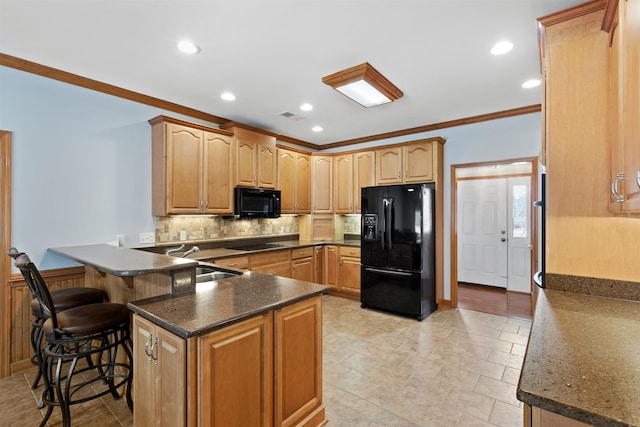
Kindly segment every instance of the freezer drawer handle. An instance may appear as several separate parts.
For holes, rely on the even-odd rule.
[[[386,274],[395,275],[406,276],[410,276],[413,274],[409,273],[403,272],[398,271],[386,270],[371,268],[365,268],[366,271],[368,271]]]

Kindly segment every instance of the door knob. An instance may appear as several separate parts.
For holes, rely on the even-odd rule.
[[[502,243],[503,242],[506,242],[506,238],[501,238]]]

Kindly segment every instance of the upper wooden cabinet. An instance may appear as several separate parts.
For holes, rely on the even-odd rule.
[[[334,180],[335,184],[334,191],[334,210],[335,214],[360,213],[360,202],[361,188],[375,185],[375,151],[364,151],[351,154],[338,155],[334,159]]]
[[[428,182],[434,180],[434,167],[433,144],[437,143],[432,140],[424,140],[418,142],[379,149],[375,151],[376,166],[375,176],[377,185],[382,185],[406,183],[421,182]]]
[[[360,213],[361,209],[361,189],[364,187],[372,186],[376,185],[375,176],[375,151],[363,151],[354,153],[354,213]]]
[[[354,189],[354,177],[353,154],[338,155],[334,159],[334,181],[336,184],[333,191],[334,197],[334,213],[339,214],[348,213],[352,213],[354,207],[353,203]]]
[[[310,155],[290,150],[282,149],[278,149],[278,187],[281,191],[281,213],[298,214],[310,213],[311,197],[311,159]]]
[[[314,154],[311,158],[312,192],[312,213],[333,213],[333,156],[315,156]]]
[[[616,17],[612,29],[610,56],[611,65],[610,82],[611,92],[610,96],[611,112],[610,128],[611,138],[611,166],[610,173],[611,183],[610,210],[614,212],[633,213],[640,213],[640,0],[615,0],[608,7],[617,7]]]
[[[236,177],[235,182],[236,186],[251,187],[268,188],[272,189],[276,188],[277,173],[277,158],[276,137],[245,128],[233,123],[221,127],[233,132],[236,146]]]
[[[231,134],[226,131],[190,123],[160,115],[148,122],[152,125],[152,215],[163,216],[171,214],[233,214],[233,194],[234,146]]]

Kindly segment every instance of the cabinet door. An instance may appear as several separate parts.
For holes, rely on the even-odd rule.
[[[316,283],[324,283],[324,279],[325,251],[324,246],[318,246],[314,248],[314,276],[313,281]]]
[[[210,132],[204,132],[204,162],[203,166],[204,184],[204,212],[214,214],[233,214],[234,161],[235,157],[233,141],[231,137]]]
[[[135,426],[177,426],[186,425],[186,398],[186,344],[184,340],[134,314],[133,331],[134,367],[135,373],[133,383],[133,399],[135,403],[134,422]],[[171,406],[165,403],[172,402]]]
[[[166,124],[167,184],[167,212],[173,214],[201,213],[202,187],[202,149],[203,131],[175,124]]]
[[[292,261],[292,265],[291,278],[304,281],[313,282],[314,274],[314,260],[312,256],[308,258],[299,259]]]
[[[326,246],[325,271],[325,284],[332,288],[337,290],[339,286],[339,261],[338,246]]]
[[[339,276],[340,284],[339,289],[345,292],[349,292],[355,294],[360,294],[360,258],[341,257],[340,262],[340,271]]]
[[[134,369],[135,374],[133,377],[133,400],[135,403],[135,410],[133,414],[135,426],[147,426],[156,425],[157,402],[154,384],[154,363],[146,353],[152,343],[155,326],[149,322],[134,314],[133,319],[133,347]]]
[[[353,213],[353,155],[349,154],[335,157],[334,161],[335,175],[334,181],[336,184],[334,188],[334,213],[338,214],[349,213]]]
[[[296,161],[295,152],[281,149],[278,149],[278,187],[281,191],[281,213],[287,213],[289,214],[296,213],[295,209],[296,197]]]
[[[200,425],[217,427],[271,426],[273,421],[273,320],[270,312],[210,333],[198,339],[199,367],[199,381],[200,401],[198,407]]]
[[[291,264],[290,260],[285,262],[281,262],[265,265],[250,268],[251,270],[259,273],[277,276],[291,278]]]
[[[410,144],[404,147],[404,169],[404,182],[410,183],[413,182],[420,182],[433,181],[433,154],[432,143],[427,143]]]
[[[236,179],[235,181],[237,186],[253,187],[257,186],[257,147],[253,142],[240,137],[236,137]]]
[[[271,145],[258,144],[257,148],[258,158],[258,186],[262,188],[268,188],[272,189],[276,188],[277,172],[277,149],[274,144],[272,147]]]
[[[313,213],[333,213],[333,158],[329,156],[312,156],[312,209]]]
[[[625,200],[623,208],[626,212],[640,212],[640,1],[620,1],[621,13],[620,19],[625,21],[622,27],[624,40],[622,47],[624,51],[623,92],[623,131],[624,181]]]
[[[319,295],[276,311],[275,316],[275,370],[274,374],[275,384],[275,426],[291,426],[298,425],[307,418],[311,419],[304,425],[321,425],[324,420],[324,409],[322,401],[322,300]]]
[[[614,24],[613,29],[614,33],[612,38],[610,50],[610,62],[611,66],[610,79],[610,123],[611,141],[610,148],[611,152],[610,161],[610,175],[611,189],[609,209],[614,212],[619,212],[622,207],[622,202],[624,191],[623,170],[624,166],[622,158],[623,143],[622,140],[622,109],[623,89],[622,84],[623,78],[621,74],[623,68],[621,62],[621,48],[623,31],[620,25]],[[618,21],[621,8],[624,8],[622,1],[618,10]]]
[[[311,213],[311,159],[309,155],[298,153],[297,152],[295,162],[296,162],[295,173],[296,212],[300,214]]]
[[[353,196],[354,204],[354,213],[360,213],[361,209],[361,188],[376,185],[375,180],[375,151],[368,151],[366,152],[359,152],[354,154],[354,192]]]
[[[402,183],[402,168],[403,164],[402,159],[402,147],[392,147],[390,148],[376,150],[375,154],[376,164],[376,185],[384,185],[398,183]]]

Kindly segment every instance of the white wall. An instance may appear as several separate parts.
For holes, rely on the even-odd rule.
[[[138,233],[154,231],[154,219],[151,214],[151,132],[147,120],[161,114],[207,124],[195,119],[4,67],[0,67],[0,129],[13,132],[13,215],[12,243],[21,250],[27,252],[41,269],[73,265],[70,261],[45,252],[50,247],[100,243],[114,240],[116,234],[125,234],[127,245],[137,245]],[[462,126],[354,146],[360,148],[438,136],[447,140],[444,149],[445,195],[445,298],[450,298],[450,165],[455,164],[538,156],[540,144],[540,113],[526,115]],[[427,125],[430,119],[426,116],[423,121]]]

